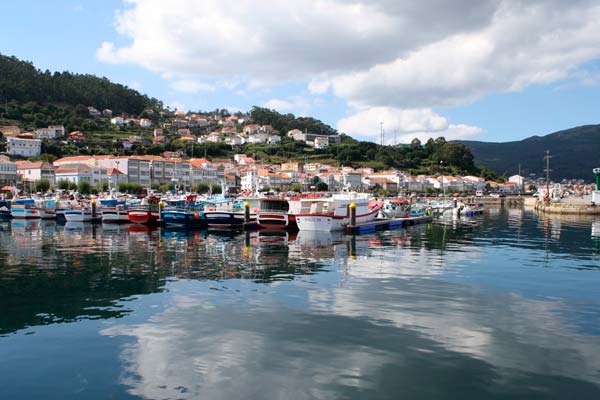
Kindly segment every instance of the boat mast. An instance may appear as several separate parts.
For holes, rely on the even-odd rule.
[[[546,161],[546,166],[545,170],[546,174],[546,194],[550,199],[549,184],[550,178],[549,180],[551,170],[550,167],[550,158],[552,158],[552,156],[550,156],[550,152],[548,149],[545,156],[544,157]]]

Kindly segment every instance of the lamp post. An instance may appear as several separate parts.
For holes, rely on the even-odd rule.
[[[442,189],[443,195],[443,201],[445,204],[445,188],[444,183],[443,166],[443,162],[441,159],[440,164],[441,182]]]

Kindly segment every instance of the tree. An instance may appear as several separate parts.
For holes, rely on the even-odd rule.
[[[293,184],[290,188],[291,191],[296,192],[301,192],[302,190],[302,186],[299,184]]]
[[[69,188],[69,181],[67,180],[62,179],[57,182],[57,184],[58,188],[62,190],[68,190]]]
[[[221,194],[222,192],[222,188],[221,186],[217,184],[213,184],[211,187],[212,191],[212,193],[217,194]]]
[[[83,180],[79,182],[78,188],[80,193],[85,194],[89,194],[91,191],[91,186],[90,182],[86,180]]]
[[[319,181],[315,186],[316,190],[319,191],[326,191],[328,190],[328,186],[325,182]]]
[[[195,188],[196,193],[201,194],[203,194],[209,192],[210,188],[210,187],[207,183],[201,182],[196,185]]]
[[[49,183],[48,179],[40,179],[42,180],[37,180],[35,183],[35,190],[38,192],[45,192],[49,190],[50,188],[50,181]]]

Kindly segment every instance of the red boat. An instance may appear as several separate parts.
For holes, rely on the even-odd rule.
[[[146,224],[144,225],[156,224],[159,222],[160,214],[158,208],[154,207],[141,207],[128,210],[128,217],[131,222],[138,224]]]

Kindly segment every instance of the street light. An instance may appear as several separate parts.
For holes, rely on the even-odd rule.
[[[441,182],[441,183],[443,195],[443,200],[445,204],[445,190],[444,183],[443,166],[443,160],[441,160],[440,163]]]

